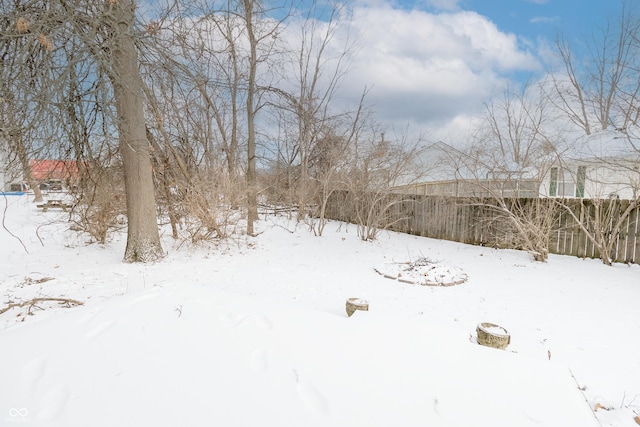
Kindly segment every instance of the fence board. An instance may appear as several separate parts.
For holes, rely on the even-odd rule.
[[[393,194],[383,203],[390,203],[385,216],[389,229],[427,237],[450,240],[470,244],[512,248],[518,248],[516,235],[511,223],[491,207],[491,201],[447,196],[434,196],[411,194]],[[564,209],[558,209],[549,237],[549,252],[559,254],[598,258],[599,254],[596,247],[572,216]],[[640,263],[640,207],[635,207],[621,227],[615,247],[614,260],[618,262]],[[349,222],[356,222],[356,205],[347,192],[333,192],[327,207],[327,218]],[[595,209],[592,201],[588,200],[573,199],[563,201],[580,219],[581,223],[586,225],[589,232],[593,233]],[[629,202],[615,200],[601,202],[601,210],[610,209],[617,215],[627,207]],[[542,211],[553,208],[556,202],[550,199],[512,199],[511,203],[549,203],[542,206]],[[606,232],[611,232],[611,225],[608,223]],[[614,214],[611,223],[618,221]],[[373,206],[377,211],[381,206]]]

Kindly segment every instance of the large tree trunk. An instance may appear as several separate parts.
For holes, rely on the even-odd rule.
[[[121,0],[111,5],[113,15],[112,28],[114,36],[112,40],[113,51],[110,78],[113,84],[119,135],[119,145],[124,170],[128,225],[127,244],[124,257],[125,262],[144,262],[153,261],[163,256],[157,225],[156,208],[151,161],[145,126],[143,99],[143,88],[138,66],[138,58],[132,32],[135,6],[131,0]]]
[[[258,218],[256,159],[255,110],[254,99],[256,87],[257,51],[257,40],[254,33],[253,22],[253,0],[244,0],[244,10],[250,50],[249,67],[249,73],[246,104],[247,112],[247,170],[246,174],[247,190],[247,234],[254,235],[254,223]]]

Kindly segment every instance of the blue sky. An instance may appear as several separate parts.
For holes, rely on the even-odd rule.
[[[542,36],[548,38],[553,39],[558,32],[562,32],[571,38],[589,36],[594,26],[605,25],[608,15],[615,18],[620,7],[620,2],[615,0],[593,0],[589,1],[563,0],[539,0],[535,1],[519,0],[465,0],[460,3],[462,9],[472,10],[487,17],[497,25],[499,29],[532,39]],[[583,4],[576,7],[579,2]]]
[[[551,40],[560,32],[575,39],[590,35],[593,28],[606,23],[607,18],[617,19],[623,0],[398,0],[397,4],[401,7],[407,9],[421,9],[436,13],[441,12],[449,12],[462,10],[473,11],[484,16],[497,25],[500,30],[512,33],[528,39],[535,39],[541,36]]]

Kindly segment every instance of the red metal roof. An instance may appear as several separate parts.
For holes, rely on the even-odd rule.
[[[77,180],[79,175],[78,162],[71,160],[61,160],[31,159],[30,164],[32,176],[35,180],[44,181],[51,179],[70,180]]]

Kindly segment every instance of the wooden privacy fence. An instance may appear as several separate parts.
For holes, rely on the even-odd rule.
[[[372,198],[376,204],[372,210],[378,213],[379,227],[411,234],[471,244],[503,248],[521,249],[520,244],[521,240],[512,223],[497,207],[497,201],[486,199],[396,194],[390,194],[380,198]],[[558,204],[558,200],[536,198],[504,199],[508,206],[530,216],[531,221],[547,221],[549,225],[549,253],[596,258],[600,257],[597,249],[580,225],[584,223],[588,232],[593,233],[596,225],[600,224],[603,233],[611,234],[612,226],[629,205],[629,200],[600,200],[600,221],[595,220],[596,209],[593,201],[585,199],[566,199],[561,202],[572,211],[581,222],[576,221],[566,209]],[[612,259],[616,262],[640,263],[640,208],[635,207],[623,222],[613,248]],[[362,206],[366,198],[355,201],[348,192],[334,192],[328,202],[326,218],[358,224],[358,213],[367,210],[371,206]],[[540,219],[543,214],[547,219]]]

